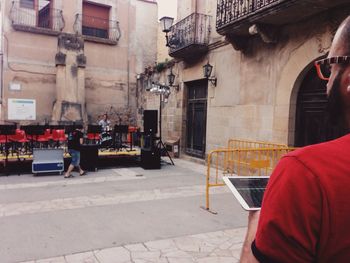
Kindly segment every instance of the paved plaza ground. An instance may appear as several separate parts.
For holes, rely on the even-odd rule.
[[[35,177],[30,174],[0,176],[0,230],[1,236],[0,263],[17,262],[27,262],[34,263],[53,262],[78,263],[82,262],[113,263],[140,262],[185,263],[189,262],[212,263],[238,262],[239,255],[246,228],[247,213],[240,207],[226,187],[220,187],[213,189],[211,197],[211,207],[219,214],[215,215],[199,208],[205,204],[205,166],[177,158],[174,166],[164,163],[161,170],[145,170],[135,165],[121,166],[100,169],[81,177],[76,173],[74,178],[64,179],[62,175],[44,175]]]

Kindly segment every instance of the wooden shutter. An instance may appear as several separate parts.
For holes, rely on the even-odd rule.
[[[31,9],[34,9],[35,7],[35,1],[33,0],[20,0],[20,7]]]
[[[91,28],[94,28],[108,30],[109,26],[109,7],[97,5],[91,3],[85,2],[83,2],[83,26]]]

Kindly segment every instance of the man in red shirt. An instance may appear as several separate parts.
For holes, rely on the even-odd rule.
[[[336,140],[307,147],[297,150],[283,157],[271,176],[264,197],[261,212],[251,212],[249,216],[248,229],[241,256],[241,262],[338,262],[350,262],[350,133]],[[328,80],[327,89],[330,104],[329,110],[333,120],[342,119],[350,128],[350,16],[340,26],[334,38],[328,57],[315,63],[320,78]]]

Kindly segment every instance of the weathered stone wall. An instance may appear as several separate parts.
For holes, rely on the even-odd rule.
[[[158,29],[157,46],[157,60],[156,60],[158,63],[163,62],[170,60],[171,60],[171,58],[168,53],[168,47],[166,47],[166,39],[164,31],[163,33],[161,27],[159,23]]]
[[[158,32],[159,25],[158,20],[158,10],[156,1],[151,3],[143,1],[136,1],[136,27],[133,33],[135,37],[135,41],[133,44],[133,48],[136,53],[136,61],[135,59],[136,72],[132,75],[133,81],[130,93],[130,101],[129,108],[134,113],[135,117],[133,120],[133,124],[141,125],[142,114],[140,110],[142,106],[142,87],[139,83],[135,82],[144,71],[146,67],[155,65],[157,60]],[[146,26],[145,21],[149,21]]]
[[[3,2],[1,2],[0,5],[0,105],[3,103],[3,96],[2,98],[3,90],[3,82],[4,84],[3,77],[3,63],[4,59],[3,48],[4,39],[3,34],[3,29],[4,13],[5,7]],[[0,119],[1,121],[2,111],[2,107],[0,106]]]
[[[325,55],[329,49],[334,32],[341,21],[349,14],[350,8],[342,8],[324,13],[295,24],[282,27],[278,44],[266,44],[257,36],[250,38],[248,49],[244,52],[237,51],[221,37],[216,34],[212,34],[210,52],[200,60],[187,65],[182,62],[175,64],[178,71],[177,79],[180,83],[181,89],[175,96],[170,95],[170,100],[163,111],[163,123],[168,123],[168,132],[163,129],[164,141],[175,133],[180,132],[182,141],[186,140],[186,81],[203,79],[202,66],[208,61],[214,66],[212,75],[217,77],[217,88],[208,83],[207,131],[206,136],[206,152],[216,148],[225,147],[229,138],[246,139],[294,144],[294,131],[296,99],[300,84],[307,70],[311,68],[313,61]],[[217,8],[211,1],[211,8]],[[215,21],[212,21],[212,28],[215,28]],[[181,104],[182,110],[176,107]],[[173,118],[181,113],[181,117]],[[163,71],[164,76],[168,73]],[[182,147],[186,146],[182,142]]]
[[[213,149],[225,146],[229,138],[236,138],[269,141],[294,144],[294,140],[288,140],[289,134],[294,134],[294,130],[289,126],[295,119],[295,111],[290,110],[291,106],[293,89],[299,89],[296,83],[299,76],[310,63],[326,53],[329,49],[332,37],[332,31],[330,27],[333,22],[324,17],[319,16],[306,22],[284,27],[279,41],[276,45],[266,44],[257,37],[251,41],[249,49],[244,53],[235,50],[230,46],[221,47],[210,53],[209,57],[215,69],[214,73],[218,80],[218,86],[214,88],[209,86],[207,134],[207,152]],[[302,26],[303,30],[299,31]]]
[[[57,37],[15,31],[12,29],[10,20],[8,16],[10,12],[11,1],[6,1],[5,9],[4,30],[4,78],[2,111],[1,120],[7,120],[7,116],[8,98],[36,99],[37,103],[36,113],[38,122],[42,122],[51,120],[52,109],[55,100],[56,78],[55,56],[57,51]],[[21,90],[12,91],[10,88],[11,83],[20,84]]]
[[[181,1],[178,0],[177,17],[177,21],[179,21],[183,19],[187,16],[194,12],[195,12],[195,2],[196,0],[183,1],[179,0]]]
[[[136,120],[137,99],[136,76],[144,64],[154,63],[156,58],[157,20],[157,5],[151,2],[135,0],[96,0],[92,2],[111,6],[110,13],[110,19],[119,21],[121,37],[117,45],[111,45],[84,40],[84,54],[86,58],[86,67],[83,74],[77,73],[83,80],[82,84],[85,90],[85,100],[76,99],[84,104],[82,108],[86,107],[87,118],[89,122],[96,122],[99,115],[108,112],[115,123],[135,124]],[[57,85],[56,76],[59,69],[55,67],[55,56],[58,51],[58,43],[57,36],[45,35],[19,31],[15,31],[11,24],[11,20],[9,16],[11,7],[11,0],[6,0],[4,25],[5,39],[4,92],[4,102],[2,106],[1,120],[7,120],[7,98],[18,98],[35,99],[37,103],[37,118],[35,122],[42,122],[51,120],[53,105],[57,98]],[[62,9],[65,22],[64,33],[75,33],[75,14],[82,14],[82,0],[77,1],[65,0],[57,0],[53,3],[55,8]],[[21,91],[9,91],[9,86],[13,81],[21,85]],[[141,40],[151,41],[139,49]],[[78,97],[84,96],[80,91]]]

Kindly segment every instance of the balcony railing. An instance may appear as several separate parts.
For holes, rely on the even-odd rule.
[[[121,34],[119,26],[119,22],[114,20],[109,20],[80,14],[76,14],[76,19],[74,24],[74,28],[75,32],[84,36],[88,40],[97,42],[101,42],[109,44],[117,44],[117,43],[121,36]]]
[[[263,11],[264,9],[272,7],[280,2],[286,1],[284,0],[218,0],[217,9],[217,19],[216,24],[217,28],[221,28],[223,26],[244,18],[246,18],[258,11]]]
[[[41,7],[36,7],[32,9],[20,7],[19,2],[12,2],[12,8],[11,6],[10,16],[12,23],[13,27],[17,30],[27,31],[35,33],[52,34],[57,35],[64,27],[65,23],[63,17],[62,10],[52,8],[48,5]]]
[[[282,25],[296,22],[324,11],[350,2],[347,0],[330,0],[326,1],[314,0],[309,0],[305,1],[299,0],[217,0],[217,11],[216,28],[219,33],[225,35],[248,35],[248,27],[256,23],[260,24],[281,26]]]
[[[169,33],[169,43],[170,47],[169,51],[169,55],[175,57],[184,57],[191,53],[195,55],[194,53],[201,53],[206,52],[208,48],[210,31],[211,31],[210,24],[210,16],[202,14],[194,13],[187,17],[177,23],[171,27],[171,31]]]

